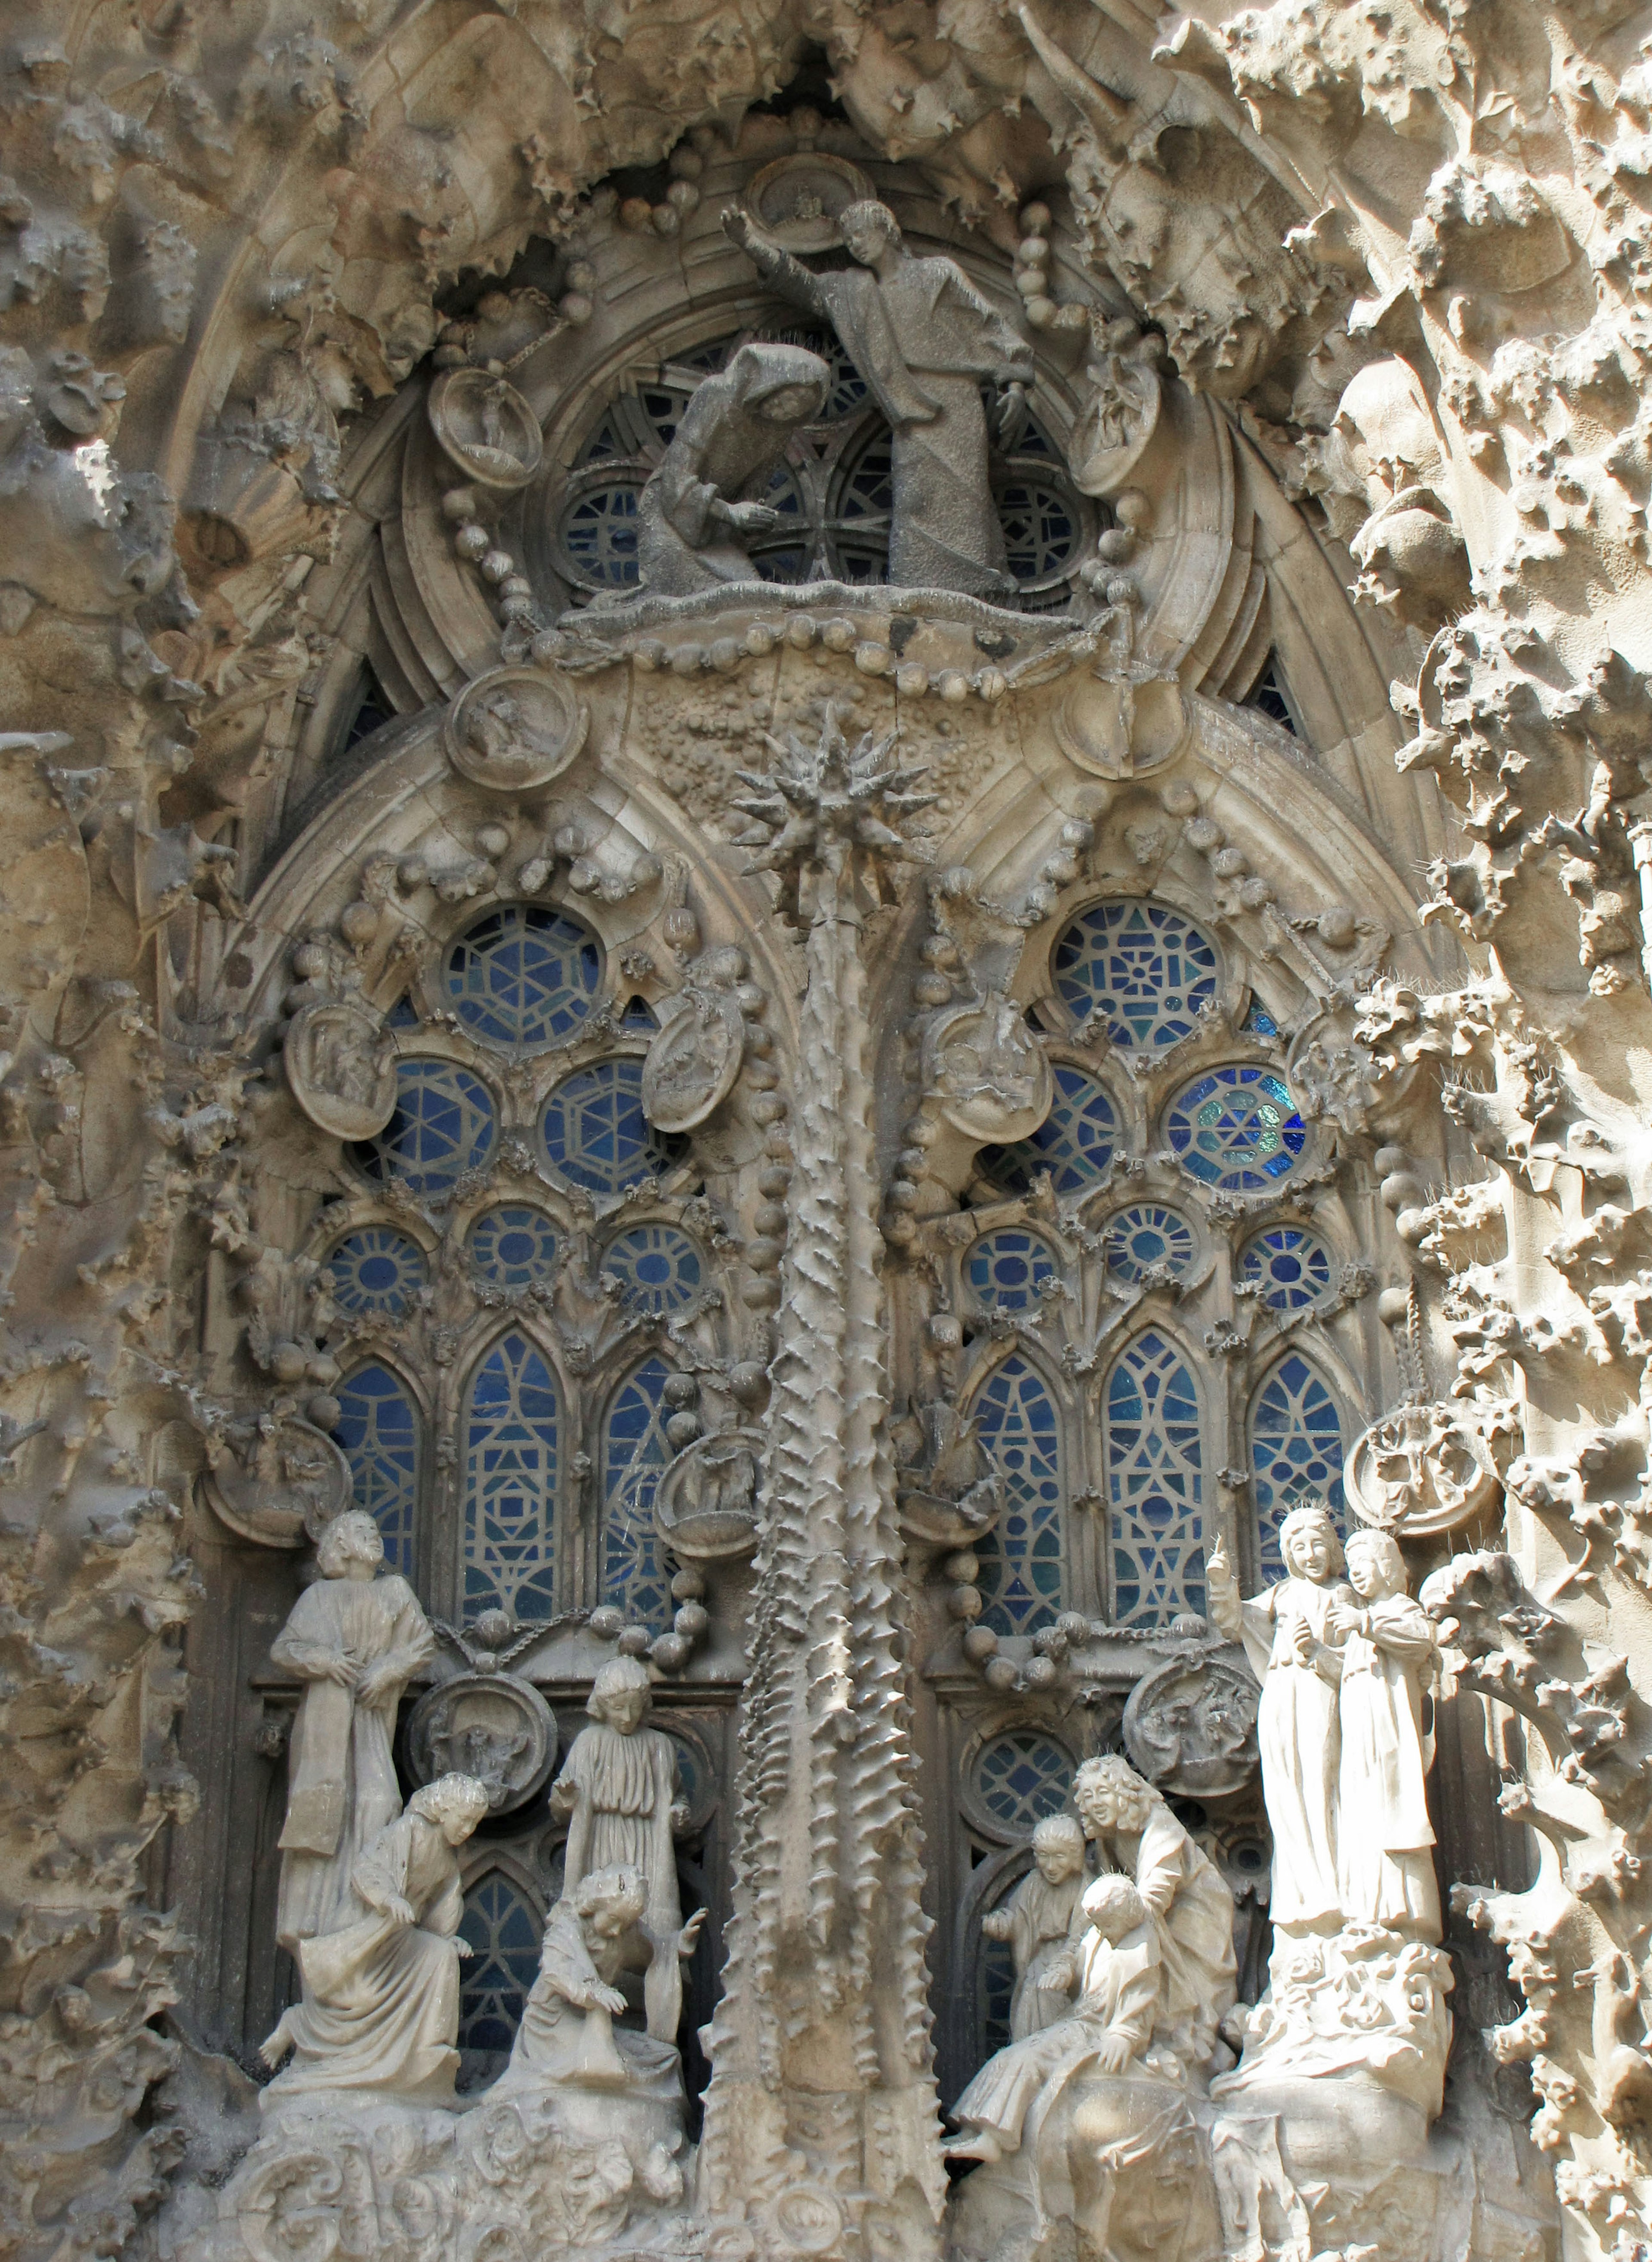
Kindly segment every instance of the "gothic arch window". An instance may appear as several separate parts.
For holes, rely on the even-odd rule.
[[[1147,1329],[1125,1347],[1110,1370],[1104,1391],[1105,1453],[1114,1618],[1121,1625],[1164,1624],[1182,1612],[1203,1610],[1203,1477],[1200,1405],[1193,1373],[1175,1342],[1158,1329]]]
[[[468,1619],[499,1609],[523,1623],[543,1622],[553,1616],[557,1596],[556,1520],[561,1406],[556,1380],[543,1355],[528,1336],[514,1329],[498,1339],[477,1365],[469,1392],[463,1436],[463,1608]]]
[[[995,1367],[977,1392],[972,1408],[981,1443],[1003,1475],[1007,1502],[996,1529],[976,1545],[984,1608],[980,1622],[999,1635],[1029,1634],[1053,1623],[1063,1605],[1066,1580],[1063,1458],[1059,1408],[1050,1388],[1032,1364],[1016,1352]]]
[[[671,1584],[653,1519],[653,1499],[660,1473],[672,1453],[664,1431],[669,1415],[664,1389],[672,1370],[656,1355],[638,1365],[618,1386],[609,1405],[603,1431],[600,1600],[623,1609],[628,1621],[664,1631],[672,1616]]]
[[[475,1952],[462,1966],[458,2046],[463,2053],[495,2057],[510,2051],[526,2001],[537,1974],[544,1916],[504,1869],[496,1866],[484,1870],[467,1890],[459,1933]]]
[[[1251,1400],[1248,1426],[1261,1576],[1268,1582],[1285,1575],[1278,1531],[1291,1506],[1308,1496],[1328,1502],[1340,1531],[1345,1528],[1342,1429],[1337,1403],[1318,1371],[1299,1351],[1292,1351],[1278,1360],[1261,1380]]]
[[[353,1504],[373,1516],[384,1539],[387,1565],[406,1578],[414,1578],[422,1423],[410,1390],[386,1364],[371,1360],[356,1369],[340,1385],[336,1394],[341,1413],[334,1434],[352,1472]]]

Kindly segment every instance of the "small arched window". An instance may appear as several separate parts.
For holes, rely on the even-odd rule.
[[[337,1389],[341,1416],[334,1435],[352,1469],[353,1505],[373,1516],[383,1537],[387,1567],[410,1581],[413,1575],[415,1522],[418,1504],[420,1421],[410,1393],[395,1373],[381,1362],[371,1362],[356,1370]]]
[[[1261,1573],[1265,1583],[1286,1575],[1279,1543],[1280,1528],[1293,1505],[1310,1496],[1327,1502],[1340,1533],[1345,1530],[1342,1428],[1336,1402],[1318,1373],[1300,1353],[1292,1351],[1275,1363],[1253,1395],[1248,1423]]]
[[[1110,1372],[1105,1395],[1107,1482],[1116,1622],[1121,1624],[1162,1624],[1183,1611],[1201,1612],[1204,1604],[1202,1451],[1199,1401],[1191,1372],[1174,1343],[1151,1329],[1124,1348]]]
[[[664,1631],[672,1614],[670,1584],[653,1519],[654,1495],[660,1474],[672,1453],[664,1433],[668,1413],[664,1394],[670,1370],[664,1360],[655,1356],[644,1361],[621,1383],[612,1400],[604,1430],[601,1601],[621,1607],[629,1619]]]
[[[476,1951],[462,1966],[458,2047],[464,2052],[495,2054],[510,2052],[528,1994],[537,1976],[543,1925],[525,1894],[504,1871],[496,1868],[485,1870],[467,1891],[459,1935]]]
[[[1060,1431],[1056,1402],[1037,1370],[1017,1354],[1002,1362],[984,1382],[972,1407],[980,1443],[998,1465],[1005,1481],[1006,1504],[997,1527],[974,1547],[981,1566],[979,1584],[985,1605],[980,1623],[1001,1636],[1030,1633],[1052,1624],[1063,1606],[1065,1556]]]
[[[464,1484],[464,1614],[470,1620],[487,1610],[502,1610],[521,1623],[544,1622],[554,1614],[556,1582],[555,1549],[559,1407],[556,1381],[542,1355],[525,1336],[514,1330],[499,1340],[479,1364],[472,1381],[465,1430]]]

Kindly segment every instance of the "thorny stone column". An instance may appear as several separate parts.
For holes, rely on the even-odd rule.
[[[896,826],[932,796],[910,789],[918,772],[884,766],[888,742],[849,747],[830,716],[818,747],[793,738],[772,774],[750,778],[754,868],[779,875],[782,910],[806,930],[807,980],[793,1093],[794,1220],[784,1264],[738,1788],[736,1879],[724,1994],[714,2021],[714,2065],[702,2154],[703,2194],[715,2216],[775,2224],[819,2251],[918,2255],[933,2249],[944,2193],[927,1992],[920,1851],[902,1657],[901,1552],[891,1455],[863,919],[887,895],[889,861],[911,854]]]

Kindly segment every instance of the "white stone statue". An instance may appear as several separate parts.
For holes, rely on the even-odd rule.
[[[953,2109],[963,2132],[945,2147],[948,2158],[995,2161],[1020,2148],[1030,2114],[1041,2120],[1061,2089],[1087,2071],[1116,2077],[1124,2075],[1147,2048],[1157,2023],[1162,1977],[1156,1927],[1146,1901],[1128,1877],[1107,1876],[1093,1880],[1082,1897],[1082,1931],[1069,1955],[1068,1984],[1078,1983],[1078,2000],[1064,2018],[996,2053],[968,2085]]]
[[[1340,1620],[1332,1614],[1355,1603],[1353,1590],[1338,1577],[1344,1567],[1341,1548],[1327,1509],[1311,1502],[1292,1509],[1281,1527],[1281,1547],[1289,1576],[1241,1603],[1226,1551],[1218,1545],[1206,1564],[1210,1616],[1228,1639],[1241,1639],[1262,1688],[1257,1724],[1264,1797],[1274,1841],[1270,1914],[1275,1927],[1335,1929],[1340,1915],[1336,1811],[1340,1760],[1338,1695],[1342,1664]]]
[[[648,1880],[648,1903],[634,1937],[648,1952],[626,1967],[644,1969],[644,1999],[650,2035],[673,2043],[681,2011],[682,1983],[679,1946],[683,1932],[673,1839],[676,1752],[671,1738],[645,1725],[652,1702],[649,1673],[637,1660],[622,1656],[601,1667],[585,1706],[593,1723],[576,1736],[549,1796],[552,1814],[569,1818],[563,1893],[571,1895],[586,1877],[600,1869],[625,1868]]]
[[[290,1747],[288,1807],[279,1844],[283,1856],[277,1922],[277,1939],[291,1952],[305,1938],[329,1933],[350,1919],[352,1868],[364,1847],[401,1812],[402,1803],[391,1748],[398,1707],[409,1678],[435,1653],[435,1637],[410,1587],[399,1575],[379,1576],[384,1549],[377,1523],[363,1511],[348,1511],[326,1526],[316,1548],[320,1577],[300,1596],[271,1651],[273,1664],[305,1682]]]
[[[1432,1942],[1440,1939],[1440,1910],[1432,1850],[1435,1840],[1426,1807],[1426,1777],[1433,1758],[1433,1734],[1424,1727],[1424,1711],[1438,1668],[1438,1632],[1421,1604],[1407,1596],[1405,1564],[1397,1542],[1387,1533],[1360,1531],[1347,1543],[1347,1571],[1359,1604],[1333,1606],[1331,1630],[1343,1640],[1340,1708],[1340,1733],[1339,1851],[1342,1912],[1347,1920],[1377,1925]]]
[[[261,2053],[272,2067],[291,2052],[293,2064],[262,2093],[262,2103],[274,2108],[290,2096],[318,2090],[365,2092],[406,2103],[438,2106],[453,2103],[459,2013],[458,1960],[473,1952],[457,1935],[464,1902],[456,1850],[490,1809],[486,1787],[470,1777],[449,1774],[416,1792],[403,1816],[381,1829],[352,1866],[352,1916],[338,1929],[299,1941],[297,1951],[304,1998],[285,2012]]]
[[[1074,1977],[1069,1941],[1084,1889],[1085,1836],[1079,1824],[1069,1816],[1059,1814],[1041,1819],[1032,1834],[1033,1870],[1020,1882],[1006,1905],[988,1913],[980,1922],[984,1937],[1009,1943],[1016,1977],[1010,2008],[1011,2040],[1022,2041],[1068,2014]]]

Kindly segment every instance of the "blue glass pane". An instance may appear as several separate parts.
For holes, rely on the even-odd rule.
[[[564,514],[562,529],[564,544],[577,571],[603,587],[616,588],[636,587],[641,576],[637,548],[637,508],[642,479],[623,478],[590,490]]]
[[[499,1608],[524,1624],[546,1621],[554,1614],[556,1505],[558,1403],[555,1381],[541,1353],[523,1336],[514,1331],[502,1338],[485,1358],[472,1382],[465,1442],[464,1606],[467,1618]]]
[[[1104,1251],[1109,1269],[1126,1281],[1139,1282],[1152,1271],[1179,1279],[1193,1263],[1196,1243],[1190,1225],[1180,1214],[1160,1203],[1134,1204],[1109,1219],[1104,1234]]]
[[[670,1369],[656,1357],[641,1365],[615,1393],[605,1430],[603,1471],[602,1601],[618,1605],[634,1621],[664,1632],[673,1614],[669,1580],[653,1521],[653,1500],[659,1476],[672,1453],[664,1433],[669,1413],[663,1394]]]
[[[520,1048],[543,1048],[571,1036],[588,1015],[601,979],[601,957],[595,938],[581,923],[541,906],[514,904],[490,911],[449,946],[444,966],[444,987],[460,1021],[483,1041]]]
[[[980,1307],[1007,1311],[1025,1310],[1041,1302],[1041,1284],[1059,1277],[1054,1252],[1040,1236],[1021,1228],[1003,1228],[980,1236],[971,1247],[967,1264],[968,1288]]]
[[[1253,1398],[1249,1427],[1261,1574],[1266,1583],[1285,1575],[1278,1531],[1290,1509],[1306,1497],[1326,1502],[1340,1534],[1346,1532],[1342,1439],[1338,1408],[1328,1389],[1307,1360],[1293,1352],[1275,1365]]]
[[[384,1017],[384,1024],[387,1027],[398,1029],[411,1029],[419,1027],[419,1015],[409,995],[405,992],[391,1008]]]
[[[541,1121],[547,1159],[564,1177],[594,1193],[616,1193],[667,1169],[686,1149],[686,1141],[657,1133],[643,1115],[641,1095],[643,1062],[628,1057],[600,1063],[571,1075],[551,1093]]]
[[[341,1419],[334,1434],[353,1472],[353,1505],[370,1514],[379,1526],[389,1568],[411,1580],[413,1574],[413,1536],[418,1498],[419,1420],[412,1398],[398,1376],[376,1361],[357,1370],[338,1387]]]
[[[1289,1174],[1304,1149],[1307,1133],[1283,1079],[1272,1071],[1253,1064],[1225,1065],[1195,1079],[1179,1093],[1167,1112],[1166,1128],[1171,1150],[1193,1176],[1218,1191],[1239,1193],[1265,1192]]]
[[[485,1085],[464,1068],[434,1059],[410,1059],[399,1063],[397,1106],[385,1130],[372,1141],[356,1142],[349,1151],[369,1176],[381,1182],[393,1177],[416,1193],[442,1199],[462,1174],[484,1169],[492,1155],[496,1135],[495,1106]]]
[[[1258,1037],[1274,1037],[1279,1034],[1277,1022],[1257,1000],[1253,999],[1241,1027],[1242,1034]]]
[[[363,1227],[336,1243],[327,1262],[327,1286],[335,1302],[345,1311],[399,1314],[406,1310],[427,1278],[425,1255],[409,1237],[387,1226]]]
[[[703,1290],[700,1255],[692,1240],[674,1227],[650,1223],[632,1228],[610,1242],[601,1258],[600,1271],[614,1275],[623,1285],[628,1303],[656,1312],[679,1309],[693,1300]]]
[[[522,1287],[550,1280],[554,1268],[557,1244],[551,1221],[542,1212],[525,1205],[506,1205],[485,1212],[472,1227],[468,1250],[472,1271],[478,1278],[500,1286]]]
[[[1191,921],[1163,904],[1138,900],[1095,904],[1070,923],[1058,942],[1052,963],[1057,992],[1081,1022],[1095,1013],[1104,1020],[1110,1042],[1118,1047],[1164,1048],[1189,1034],[1203,1010],[1215,999],[1218,962],[1211,941]]]
[[[461,1965],[461,2004],[457,2045],[463,2051],[509,2052],[538,1970],[543,1927],[526,1898],[502,1871],[490,1869],[474,1883],[467,1894],[458,1933],[477,1952]]]
[[[992,1372],[972,1407],[980,1443],[1004,1473],[1007,1505],[996,1528],[974,1546],[980,1563],[979,1586],[985,1605],[980,1623],[1002,1635],[1029,1633],[1052,1623],[1062,1607],[1064,1580],[1063,1494],[1060,1438],[1056,1405],[1044,1381],[1025,1360],[1016,1355]]]
[[[1183,1611],[1203,1612],[1204,1602],[1202,1507],[1202,1462],[1198,1400],[1189,1372],[1172,1343],[1151,1329],[1126,1347],[1111,1369],[1106,1389],[1106,1459],[1116,1622],[1121,1624],[1161,1624]]]
[[[1038,1822],[1061,1811],[1066,1804],[1075,1769],[1070,1754],[1052,1739],[1031,1730],[1015,1730],[986,1743],[976,1764],[976,1790],[985,1808],[1010,1832],[1029,1836]]]
[[[1046,1122],[1029,1138],[1007,1147],[982,1149],[979,1160],[982,1171],[1012,1193],[1029,1192],[1038,1173],[1048,1170],[1057,1195],[1081,1192],[1103,1178],[1110,1165],[1117,1131],[1117,1115],[1104,1089],[1094,1077],[1070,1063],[1057,1063],[1054,1069],[1055,1096]]]
[[[1280,1225],[1251,1237],[1241,1253],[1240,1278],[1243,1282],[1255,1284],[1261,1301],[1275,1311],[1291,1312],[1317,1301],[1331,1287],[1334,1267],[1329,1248],[1318,1235],[1304,1228]]]

